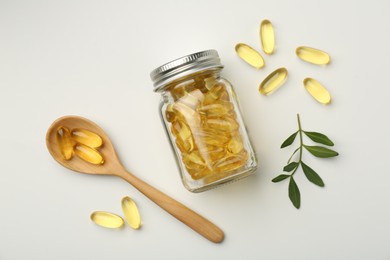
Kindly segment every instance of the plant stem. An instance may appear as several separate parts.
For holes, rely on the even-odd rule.
[[[300,145],[298,149],[299,149],[299,158],[298,165],[294,170],[290,176],[292,177],[298,169],[302,159],[303,147],[303,140],[302,129],[301,125],[300,118],[299,114],[297,114],[298,128],[300,129],[298,129],[300,140]]]

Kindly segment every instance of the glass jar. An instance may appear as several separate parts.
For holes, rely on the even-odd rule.
[[[232,86],[228,81],[220,76],[220,72],[223,68],[216,50],[207,50],[182,57],[159,67],[152,71],[150,76],[154,84],[154,91],[159,92],[162,96],[160,107],[161,117],[174,152],[184,186],[190,191],[195,192],[203,191],[231,181],[246,177],[255,171],[257,167],[257,161],[252,147],[241,115],[237,98]]]

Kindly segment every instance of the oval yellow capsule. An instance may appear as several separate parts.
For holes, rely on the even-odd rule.
[[[100,136],[95,133],[85,129],[80,128],[76,128],[71,131],[72,138],[77,142],[86,145],[90,147],[96,148],[102,146],[103,142]]]
[[[236,130],[240,127],[239,126],[237,122],[234,118],[228,117],[222,117],[218,118],[212,118],[205,120],[205,125],[206,127],[210,127],[211,129],[215,129],[221,132],[231,132]]]
[[[176,120],[176,116],[174,111],[173,110],[173,104],[169,104],[166,108],[165,113],[165,117],[167,121],[172,123],[172,122]]]
[[[124,220],[119,216],[115,214],[107,212],[101,211],[96,211],[92,213],[90,217],[93,222],[98,225],[103,227],[110,228],[119,228],[123,226],[124,224]]]
[[[246,151],[241,154],[233,155],[228,156],[221,159],[214,165],[217,172],[221,172],[234,170],[239,168],[241,167],[247,162],[248,156],[248,155]]]
[[[301,46],[296,49],[296,55],[301,59],[307,62],[318,65],[324,65],[329,63],[330,62],[330,58],[329,54],[321,50],[316,49],[309,47],[303,46]]]
[[[244,148],[244,146],[242,138],[240,134],[239,133],[233,136],[232,137],[227,146],[228,151],[232,154],[237,154],[241,152]]]
[[[285,81],[287,77],[288,73],[287,69],[285,68],[279,68],[267,76],[261,83],[259,87],[260,94],[267,95],[272,92],[279,88]]]
[[[62,126],[57,129],[56,137],[60,152],[65,160],[69,160],[72,158],[73,152],[73,141],[72,141],[70,132],[68,128]]]
[[[206,167],[206,163],[203,157],[199,152],[200,151],[194,151],[192,152],[183,154],[182,160],[187,169],[195,169],[200,170],[205,168]]]
[[[75,154],[82,159],[90,163],[99,165],[104,163],[104,159],[102,155],[96,150],[95,149],[85,145],[81,144],[77,144],[76,146],[75,144],[74,150]]]
[[[136,204],[130,197],[127,196],[123,198],[121,202],[122,206],[122,209],[124,213],[126,221],[130,227],[132,227],[134,229],[139,229],[141,225],[141,220],[137,205]]]
[[[314,98],[319,102],[323,104],[329,104],[331,101],[331,96],[327,89],[319,82],[316,80],[312,78],[305,78],[303,82],[306,89],[310,94],[313,98]]]
[[[274,50],[275,43],[274,34],[274,30],[272,24],[269,20],[264,20],[261,22],[260,29],[260,38],[263,50],[266,54],[272,54]]]
[[[236,53],[237,53],[239,57],[252,66],[258,69],[262,68],[265,65],[263,57],[255,50],[251,47],[243,43],[240,43],[235,46]]]

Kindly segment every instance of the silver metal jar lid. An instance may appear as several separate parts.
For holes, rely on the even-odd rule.
[[[154,84],[154,91],[158,91],[162,89],[169,83],[177,79],[191,74],[199,71],[216,68],[223,68],[217,50],[208,50],[204,51],[195,53],[176,59],[161,66],[153,70],[150,74],[150,76]]]

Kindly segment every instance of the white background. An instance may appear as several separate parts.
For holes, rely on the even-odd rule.
[[[292,259],[390,259],[390,222],[389,123],[390,5],[388,1],[88,1],[0,1],[0,259]],[[174,160],[157,111],[160,95],[153,92],[149,74],[152,69],[175,58],[206,49],[217,49],[225,66],[222,74],[233,83],[241,103],[244,116],[260,165],[255,175],[239,182],[198,194],[190,193],[182,186]],[[120,178],[77,174],[62,167],[51,158],[45,146],[45,131],[57,117],[74,114],[84,116],[98,123],[110,136],[124,164],[130,171],[213,221],[225,231],[227,239],[221,244],[211,243],[166,213]],[[287,182],[273,184],[270,180],[280,172],[294,148],[279,149],[281,142],[297,129],[296,116],[300,112],[303,129],[324,132],[333,140],[340,156],[332,159],[318,159],[305,152],[304,160],[320,174],[327,186],[320,188],[307,181],[301,170],[295,176],[302,195],[301,209],[296,211],[287,197]],[[272,20],[275,28],[277,49],[274,55],[265,56],[266,66],[260,70],[254,69],[238,58],[234,50],[235,43],[244,42],[260,50],[258,32],[261,19]],[[121,215],[120,199],[128,194],[138,203],[143,222],[142,229],[108,230],[95,225],[88,217],[95,210],[111,211]],[[315,66],[299,60],[295,55],[295,47],[305,44],[331,53],[332,63],[325,67]],[[285,85],[272,95],[266,97],[259,94],[258,85],[272,70],[284,66],[290,71]],[[333,103],[327,106],[317,103],[303,88],[302,82],[305,77],[314,77],[324,84],[333,95]]]

